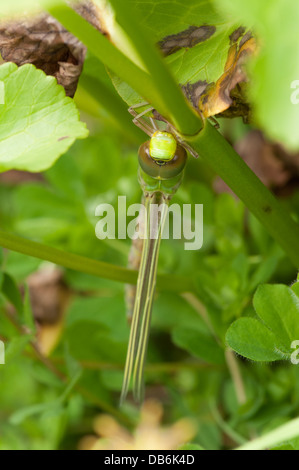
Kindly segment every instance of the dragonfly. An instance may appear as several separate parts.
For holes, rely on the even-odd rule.
[[[131,107],[129,111],[135,115],[135,122],[152,138],[141,145],[138,154],[139,167],[138,172],[138,180],[143,192],[144,220],[140,220],[144,227],[144,238],[140,262],[137,286],[134,292],[134,301],[132,305],[132,316],[131,327],[126,359],[121,397],[121,404],[125,401],[132,381],[134,399],[138,402],[142,402],[144,390],[144,372],[149,336],[153,302],[155,292],[159,252],[163,230],[168,212],[168,208],[171,200],[181,184],[187,159],[187,151],[174,134],[170,125],[166,125],[166,130],[159,130],[154,119],[150,118],[150,125],[143,118],[140,122],[143,113],[138,115]],[[154,206],[159,207],[159,211],[152,211]],[[127,296],[130,305],[130,290]]]

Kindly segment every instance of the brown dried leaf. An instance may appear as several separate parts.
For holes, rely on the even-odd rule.
[[[0,22],[0,52],[4,61],[14,62],[19,66],[29,63],[44,71],[47,75],[51,75],[55,77],[60,85],[64,86],[67,96],[73,97],[76,91],[79,78],[82,72],[86,51],[85,46],[75,37],[71,34],[57,21],[48,14],[42,14],[32,18],[25,17],[19,21],[12,20],[10,21]],[[96,28],[102,32],[99,16],[97,9],[93,2],[88,0],[74,6],[78,13],[80,14]]]
[[[277,193],[282,195],[288,193],[298,186],[299,178],[299,155],[289,153],[278,144],[274,144],[266,140],[261,131],[252,131],[236,144],[235,149],[247,164],[265,185]],[[231,192],[225,183],[218,177],[214,183],[214,187],[217,192]]]
[[[65,89],[68,96],[74,96],[82,69],[85,55],[85,47],[73,36],[69,33],[53,18],[49,15],[43,14],[31,19],[28,18],[20,21],[12,21],[0,24],[0,50],[3,60],[9,62],[13,62],[20,66],[29,63],[44,71],[48,75],[54,76],[57,80]]]
[[[0,174],[0,184],[12,186],[16,186],[30,182],[43,182],[43,178],[41,174],[15,170],[11,170]]]
[[[69,290],[64,286],[62,272],[58,269],[48,268],[44,268],[32,274],[27,280],[29,289],[33,314],[36,321],[42,325],[52,325],[58,322],[62,315],[67,301],[69,297]]]
[[[275,146],[266,140],[261,132],[257,131],[252,131],[235,146],[236,150],[243,158],[248,165],[268,188],[274,188],[283,187],[291,177],[291,174],[284,163],[279,157],[275,150]]]
[[[224,113],[230,108],[230,112],[226,116],[231,117],[239,115],[246,116],[249,111],[249,106],[244,101],[244,94],[240,84],[247,82],[247,76],[244,70],[244,65],[250,55],[254,54],[256,50],[256,40],[249,34],[244,36],[239,45],[233,42],[230,48],[224,72],[217,82],[208,85],[200,97],[198,106],[202,116],[206,118]],[[235,36],[231,36],[231,43],[242,34],[243,29],[239,28],[236,32]]]

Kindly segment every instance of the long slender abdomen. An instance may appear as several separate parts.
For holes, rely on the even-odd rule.
[[[168,211],[169,199],[165,197],[162,193],[152,193],[145,196],[146,220],[146,237],[144,241],[134,304],[132,322],[129,342],[126,362],[121,402],[127,395],[131,379],[133,375],[134,396],[137,401],[141,401],[143,392],[143,375],[148,341],[153,299],[155,290],[158,261],[161,236]],[[160,210],[152,211],[154,204],[157,208],[161,203]]]

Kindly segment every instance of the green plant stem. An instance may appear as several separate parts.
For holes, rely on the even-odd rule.
[[[242,376],[237,359],[233,351],[229,348],[225,350],[225,356],[227,365],[231,375],[235,390],[238,402],[241,406],[245,404],[247,400],[245,387]]]
[[[49,8],[49,13],[54,17],[69,31],[82,41],[94,55],[106,66],[118,76],[133,87],[146,101],[151,103],[161,114],[167,116],[169,112],[161,93],[157,90],[155,84],[149,74],[145,72],[137,66],[115,47],[111,42],[71,8],[66,5],[60,5]]]
[[[169,114],[163,116],[174,124],[177,129],[183,134],[196,135],[202,127],[202,122],[199,117],[189,105],[180,89],[162,58],[160,53],[149,37],[144,28],[140,25],[140,21],[135,10],[127,7],[127,4],[118,0],[110,0],[116,15],[117,22],[121,26],[128,36],[146,67],[152,79],[157,90],[159,90]]]
[[[173,362],[165,363],[147,364],[144,369],[148,372],[154,372],[172,374],[178,371],[183,370],[222,370],[222,366],[213,365],[197,361],[192,362]],[[83,369],[92,370],[118,370],[123,371],[124,364],[107,363],[92,361],[79,360],[77,361]],[[56,357],[53,359],[53,363],[61,365],[64,364],[64,359]]]
[[[90,76],[83,73],[80,79],[80,84],[84,89],[88,93],[98,102],[115,121],[123,133],[125,135],[134,142],[140,144],[144,142],[144,133],[136,126],[133,123],[127,107],[123,100],[118,95],[114,93],[102,82],[93,77]]]
[[[235,431],[236,430],[232,429],[230,425],[224,421],[222,417],[217,408],[217,406],[211,403],[210,408],[211,408],[211,412],[216,422],[222,431],[235,442],[235,443],[240,445],[245,443],[246,439]]]
[[[136,284],[137,280],[137,271],[131,270],[103,262],[98,261],[78,255],[73,254],[20,237],[0,230],[0,245],[4,248],[24,254],[29,256],[48,261],[66,268],[85,273],[106,279],[131,284]],[[190,278],[167,275],[159,275],[157,279],[157,286],[159,289],[179,292],[188,292],[193,290],[193,283]]]
[[[268,433],[265,435],[253,440],[238,448],[235,450],[240,450],[244,451],[251,450],[264,450],[272,448],[282,443],[299,436],[299,417],[293,420]]]
[[[51,360],[42,354],[38,345],[35,340],[30,340],[29,344],[33,350],[35,355],[37,359],[41,362],[59,379],[64,381],[65,377],[59,369],[53,364]],[[25,336],[29,334],[25,326],[20,324],[13,314],[5,310],[4,309],[4,314],[11,323],[20,334]]]
[[[196,137],[192,139],[186,139],[200,155],[211,168],[225,181],[232,190],[243,202],[247,207],[265,227],[273,238],[278,242],[298,270],[299,266],[299,225],[295,222],[287,211],[283,209],[279,202],[269,190],[265,186],[234,150],[231,146],[211,124],[207,123],[203,131]]]

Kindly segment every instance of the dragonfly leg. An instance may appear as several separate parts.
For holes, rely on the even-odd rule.
[[[158,131],[159,130],[157,125],[156,124],[155,120],[151,117],[149,118],[151,123],[154,130],[154,131]]]
[[[169,123],[168,122],[167,126],[172,134],[173,134],[182,147],[184,147],[186,151],[190,153],[191,156],[197,159],[199,156],[197,152],[188,144],[184,141],[173,126]]]
[[[148,102],[140,102],[142,103],[138,103],[134,105],[133,105],[129,108],[129,112],[131,112],[131,110],[135,110],[141,108],[142,108],[149,105]]]
[[[197,152],[190,146],[185,142],[181,140],[182,141],[179,141],[181,145],[185,148],[185,151],[186,149],[188,153],[189,152],[191,156],[197,159],[199,158],[199,156]]]
[[[134,117],[133,122],[136,125],[142,130],[149,136],[152,137],[155,128],[152,127],[152,122],[150,118],[150,120],[151,124],[147,122],[144,118],[145,115],[153,111],[154,108],[149,106],[148,103],[139,103],[138,105],[134,105],[128,109],[129,113]],[[140,113],[139,113],[135,110],[139,108],[146,106],[147,106],[147,109]]]
[[[220,129],[220,125],[216,118],[212,116],[210,117],[209,118],[210,122],[214,125],[215,129]]]

